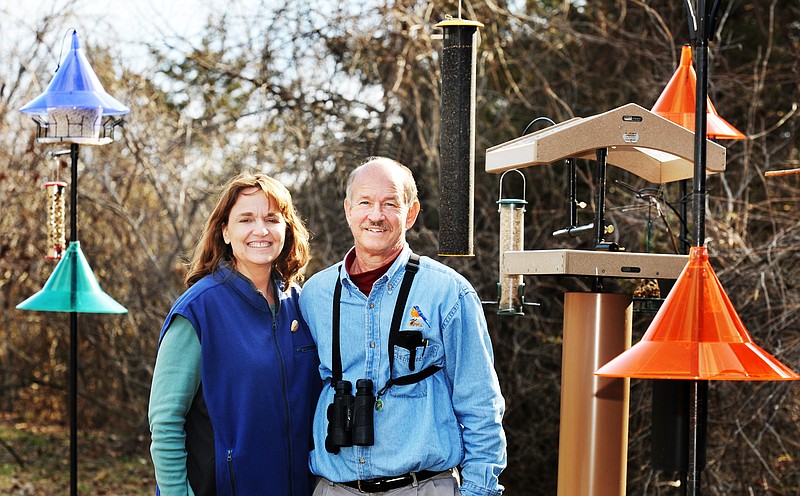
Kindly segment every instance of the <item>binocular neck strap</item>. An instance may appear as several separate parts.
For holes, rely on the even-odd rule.
[[[336,281],[333,298],[332,319],[332,377],[331,386],[342,379],[342,368],[340,348],[340,310],[342,286],[341,281],[341,266],[340,266]]]
[[[411,252],[395,306],[389,337],[388,349],[390,377],[386,384],[380,391],[378,396],[382,396],[393,383],[392,374],[394,359],[394,346],[413,280],[419,268],[420,256]],[[333,297],[332,320],[332,385],[337,381],[342,380],[342,366],[340,346],[340,312],[342,285],[341,280],[341,266],[340,266]]]

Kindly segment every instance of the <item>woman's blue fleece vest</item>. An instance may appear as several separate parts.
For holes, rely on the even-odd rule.
[[[308,496],[314,488],[308,468],[308,454],[311,448],[311,426],[315,404],[321,387],[316,348],[310,333],[298,310],[299,289],[293,286],[286,292],[275,290],[280,300],[275,320],[265,298],[257,292],[251,282],[235,272],[221,266],[218,271],[196,282],[176,301],[162,329],[162,337],[176,313],[188,319],[196,331],[201,344],[201,398],[195,398],[192,409],[202,409],[204,400],[208,418],[204,425],[213,429],[213,453],[189,453],[189,477],[194,491],[216,486],[216,496],[265,494]],[[209,438],[208,432],[197,435],[197,426],[187,426],[187,452],[197,443],[188,438],[193,436]]]

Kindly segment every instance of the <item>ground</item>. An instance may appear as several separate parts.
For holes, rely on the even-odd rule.
[[[22,495],[50,496],[70,494],[69,429],[66,425],[34,425],[6,415],[0,415],[0,494],[11,496]],[[153,472],[146,446],[138,447],[125,446],[113,433],[81,430],[79,434],[78,451],[78,494],[126,496],[152,496],[154,492]]]

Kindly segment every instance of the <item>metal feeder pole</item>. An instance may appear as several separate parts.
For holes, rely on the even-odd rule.
[[[78,313],[74,311],[70,313],[70,371],[69,375],[70,387],[69,409],[70,425],[70,496],[78,496],[77,484],[78,478],[78,428],[77,424],[78,350]],[[77,222],[78,161],[79,151],[79,145],[73,142],[70,146],[71,168],[70,209],[70,243],[78,240]],[[72,275],[72,287],[77,289],[77,268],[73,266]],[[71,298],[77,298],[76,291],[72,290]],[[72,257],[72,263],[77,265],[77,257]]]
[[[714,0],[711,10],[707,11],[705,0],[697,0],[697,7],[692,14],[691,0],[686,0],[689,17],[690,32],[695,43],[696,64],[697,70],[695,114],[694,187],[693,205],[694,217],[694,245],[700,247],[704,245],[705,231],[706,176],[707,98],[708,66],[708,42],[720,4],[719,0]],[[701,474],[705,464],[707,419],[708,381],[694,380],[690,385],[689,422],[689,449],[687,490],[693,496],[701,495]]]

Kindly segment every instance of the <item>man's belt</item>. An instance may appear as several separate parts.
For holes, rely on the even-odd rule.
[[[363,480],[344,482],[340,484],[357,489],[363,493],[375,493],[384,492],[410,485],[415,482],[419,483],[442,473],[451,471],[422,471],[400,475]]]

